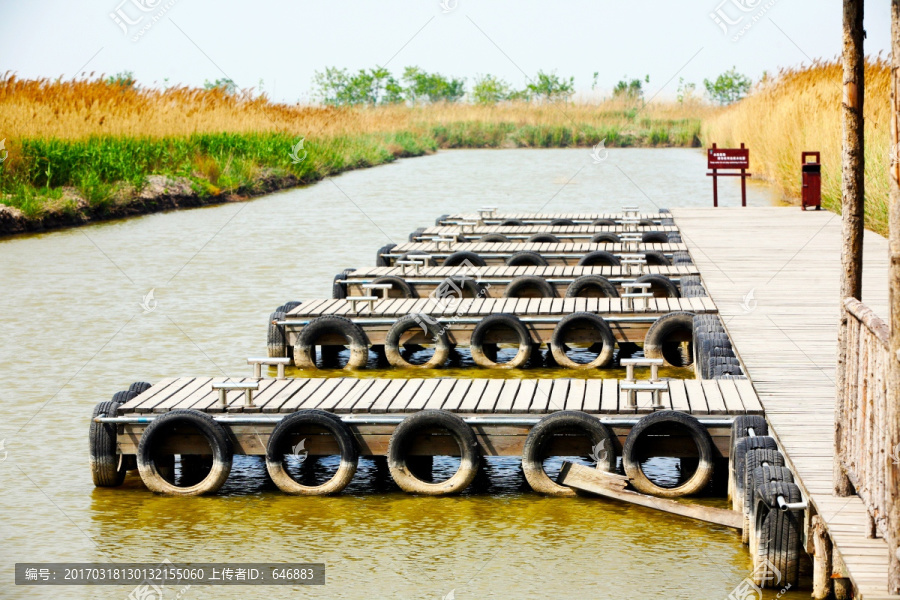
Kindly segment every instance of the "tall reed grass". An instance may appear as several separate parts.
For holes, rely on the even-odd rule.
[[[821,151],[823,207],[839,213],[841,208],[842,72],[840,62],[836,61],[816,61],[810,66],[784,70],[759,84],[750,96],[718,113],[709,115],[704,119],[701,136],[704,145],[735,146],[744,141],[751,150],[751,172],[771,182],[781,190],[786,198],[798,203],[801,190],[800,159],[802,151]],[[884,59],[877,57],[867,60],[865,71],[866,82],[864,107],[865,143],[866,227],[885,235],[888,229],[890,141],[890,66]]]
[[[178,87],[162,90],[115,85],[99,79],[65,81],[23,80],[8,74],[0,78],[0,137],[5,137],[9,156],[0,166],[0,203],[17,208],[29,219],[39,219],[49,212],[77,213],[92,219],[114,214],[134,197],[150,174],[188,178],[198,194],[211,200],[229,192],[252,193],[259,178],[278,179],[288,184],[307,183],[348,169],[377,165],[402,156],[417,156],[440,148],[563,147],[594,145],[604,139],[607,146],[698,146],[701,118],[716,110],[700,103],[636,105],[632,102],[609,101],[598,105],[508,103],[492,106],[461,104],[437,104],[425,106],[321,107],[279,104],[248,93],[230,95],[219,89],[205,90]],[[298,163],[290,156],[291,148],[302,139],[306,158]]]

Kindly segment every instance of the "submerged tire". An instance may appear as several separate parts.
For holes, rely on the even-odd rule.
[[[545,258],[536,252],[528,251],[519,251],[514,253],[507,259],[506,264],[509,266],[548,266],[549,264]]]
[[[522,367],[527,363],[532,353],[534,341],[526,327],[519,318],[514,315],[506,313],[496,313],[483,318],[476,326],[471,334],[470,349],[473,360],[479,367],[497,369],[509,369]],[[518,339],[518,351],[515,357],[506,363],[497,363],[485,353],[485,339],[489,331],[496,328],[506,328],[512,330]]]
[[[339,493],[350,483],[357,469],[359,453],[353,433],[347,425],[336,415],[322,410],[306,409],[297,411],[287,416],[276,425],[269,439],[266,450],[266,468],[271,479],[280,490],[290,495],[327,495]],[[335,438],[340,454],[340,464],[336,472],[328,481],[316,486],[304,485],[292,477],[285,467],[284,462],[285,455],[291,452],[291,435],[302,426],[313,426],[325,429]]]
[[[777,497],[781,496],[789,503],[801,502],[802,496],[799,488],[795,483],[781,482],[771,482],[759,486],[755,493],[757,498],[754,510],[754,525],[756,532],[756,551],[753,556],[754,562],[753,579],[755,584],[763,588],[770,587],[776,588],[795,587],[799,584],[799,567],[802,545],[803,511],[783,511],[777,508]],[[775,575],[774,570],[778,571],[780,578]]]
[[[347,296],[347,290],[346,281],[348,277],[347,273],[342,272],[335,275],[333,279],[332,290],[332,299],[345,299]]]
[[[512,241],[504,235],[495,233],[482,236],[478,241],[480,242],[499,243],[509,243]]]
[[[446,267],[455,266],[461,266],[467,263],[472,266],[476,266],[481,267],[486,266],[486,262],[481,256],[476,253],[467,251],[459,251],[454,252],[444,259],[441,265]]]
[[[411,314],[402,317],[393,324],[387,333],[384,345],[385,356],[391,365],[398,368],[429,369],[439,368],[443,366],[449,357],[452,348],[444,327],[430,319],[426,319],[423,315]],[[413,329],[426,327],[428,335],[433,339],[435,346],[434,354],[428,361],[420,365],[416,365],[409,362],[402,356],[400,342],[403,334]]]
[[[526,243],[561,243],[559,238],[557,236],[547,233],[540,233],[531,236],[527,238]]]
[[[536,276],[524,275],[513,278],[504,291],[503,297],[510,298],[551,298],[556,297],[556,291],[554,286],[548,283],[546,279]]]
[[[375,267],[382,267],[391,266],[391,259],[383,257],[382,255],[390,253],[397,245],[392,243],[384,246],[379,249],[376,254],[376,260]]]
[[[670,266],[672,263],[668,260],[663,253],[655,251],[648,251],[643,253],[647,265],[652,266]]]
[[[458,416],[449,412],[440,410],[423,410],[404,419],[395,429],[390,438],[388,449],[388,467],[394,481],[404,492],[433,496],[453,494],[461,492],[473,481],[478,471],[481,453],[475,434],[470,426]],[[460,453],[460,465],[456,473],[447,480],[436,483],[429,483],[417,477],[410,469],[408,452],[410,443],[417,432],[438,427],[447,430],[458,444]]]
[[[139,395],[151,387],[152,387],[152,383],[140,381],[139,382],[135,382],[130,385],[128,389],[130,391],[132,391]]]
[[[283,321],[285,317],[285,313],[280,311],[275,311],[269,315],[269,320],[267,336],[267,353],[268,357],[287,357],[286,336],[286,331],[284,326],[275,324],[279,321]]]
[[[344,368],[348,370],[365,368],[368,358],[368,351],[369,341],[363,330],[349,319],[339,316],[321,316],[313,319],[301,330],[294,346],[294,362],[297,367],[307,369],[317,369],[314,357],[315,342],[324,335],[334,334],[343,337],[346,341],[351,353],[348,363]]]
[[[621,243],[621,238],[614,233],[610,232],[602,232],[596,234],[591,238],[590,242],[595,244],[600,243]]]
[[[576,312],[565,316],[557,324],[551,336],[550,345],[552,355],[559,366],[566,368],[582,370],[606,367],[612,360],[617,340],[607,322],[600,316],[595,313],[585,312]],[[597,357],[593,361],[586,363],[579,363],[571,359],[566,353],[565,334],[570,330],[579,327],[589,327],[597,333],[593,348],[599,343],[601,347]]]
[[[669,243],[669,238],[665,232],[655,231],[650,231],[646,232],[643,232],[641,238],[641,243]]]
[[[560,219],[555,219],[550,222],[550,226],[574,226],[575,222],[570,219],[562,218]]]
[[[599,250],[590,252],[582,257],[577,264],[580,266],[620,266],[621,263],[618,257],[608,252]]]
[[[597,275],[584,275],[575,279],[568,287],[565,294],[565,298],[592,297],[615,298],[619,296],[616,286],[603,276]]]
[[[675,411],[660,411],[644,417],[634,426],[627,436],[623,450],[623,466],[633,485],[640,492],[657,496],[671,498],[694,494],[706,487],[712,477],[714,465],[713,442],[706,428],[693,416]],[[680,485],[672,488],[658,486],[647,478],[642,469],[638,452],[638,447],[641,437],[649,430],[667,424],[679,426],[688,431],[698,450],[697,468],[689,479]]]
[[[405,298],[419,298],[416,290],[407,281],[400,277],[394,276],[381,276],[373,279],[372,284],[391,284],[392,288],[388,292],[388,297]]]
[[[153,420],[144,431],[139,444],[137,456],[137,466],[145,486],[153,492],[177,496],[192,496],[215,493],[224,484],[230,472],[233,458],[233,448],[231,439],[224,427],[208,414],[195,410],[178,409],[166,413]],[[205,438],[212,451],[212,464],[209,472],[204,479],[189,486],[178,486],[168,481],[161,473],[155,455],[155,449],[159,436],[176,426],[194,428]]]
[[[113,401],[105,401],[97,404],[93,411],[89,431],[89,445],[90,467],[93,482],[96,487],[115,487],[121,485],[126,474],[126,470],[123,465],[117,452],[117,426],[109,423],[96,423],[92,419],[103,416],[115,417],[120,404]]]
[[[658,319],[647,332],[644,343],[644,353],[647,358],[663,358],[667,366],[690,366],[693,362],[693,313],[679,311],[666,314]],[[685,341],[689,342],[689,351],[684,356],[681,351],[681,344]]]
[[[616,456],[613,436],[607,427],[595,417],[580,411],[559,411],[542,418],[530,431],[524,443],[522,459],[522,466],[526,480],[534,491],[542,494],[554,496],[573,496],[577,494],[572,488],[558,484],[549,478],[543,468],[543,461],[546,457],[547,447],[556,433],[575,429],[588,435],[594,456],[601,458],[603,462],[597,464],[597,469],[608,472],[613,471],[616,465]]]
[[[677,298],[681,296],[678,288],[667,276],[656,274],[646,274],[635,279],[635,283],[650,283],[649,292],[654,294],[654,297],[664,297]]]

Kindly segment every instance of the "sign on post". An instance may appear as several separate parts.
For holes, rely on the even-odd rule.
[[[749,150],[742,142],[740,148],[717,148],[715,143],[708,150],[708,167],[712,172],[706,174],[713,177],[713,193],[714,207],[718,207],[717,177],[722,176],[741,176],[741,186],[742,206],[746,207],[746,178],[752,174],[747,172],[749,165]],[[719,169],[738,170],[741,172],[728,172],[720,173]]]

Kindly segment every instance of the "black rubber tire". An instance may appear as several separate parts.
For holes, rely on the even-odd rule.
[[[409,260],[416,256],[416,260],[420,260],[424,259],[425,266],[437,266],[437,262],[434,257],[424,252],[408,252],[401,256],[400,260]]]
[[[614,471],[616,464],[616,458],[614,437],[606,426],[596,417],[580,411],[559,411],[543,417],[530,431],[523,445],[522,464],[523,472],[528,483],[535,492],[552,496],[576,496],[576,491],[570,487],[561,485],[553,481],[543,469],[543,462],[547,445],[555,434],[560,431],[576,429],[587,433],[590,438],[592,448],[601,447],[604,451],[604,463],[596,465],[599,470],[609,472]]]
[[[600,297],[615,298],[619,297],[618,291],[615,285],[603,276],[597,275],[584,275],[575,279],[568,287],[565,293],[565,298],[590,297]],[[590,295],[585,294],[591,290],[596,292]]]
[[[670,213],[670,210],[667,208],[659,208],[658,211],[660,213]]]
[[[379,249],[376,254],[376,260],[375,267],[383,267],[390,266],[392,260],[386,259],[381,255],[389,253],[398,245],[392,243],[384,246]]]
[[[598,244],[599,243],[621,243],[621,238],[614,233],[610,232],[602,232],[596,234],[591,238],[590,243]]]
[[[676,284],[671,281],[668,277],[658,274],[646,274],[635,279],[635,283],[650,283],[652,287],[648,290],[656,297],[680,298],[680,293]]]
[[[715,364],[712,368],[711,378],[714,379],[744,377],[744,374],[739,364]]]
[[[515,219],[507,219],[500,223],[500,226],[524,226],[525,224],[523,221]]]
[[[754,562],[753,579],[755,584],[763,588],[769,587],[774,588],[796,587],[799,583],[799,566],[802,546],[803,511],[783,511],[777,508],[777,497],[782,495],[787,503],[801,502],[802,496],[799,488],[795,483],[781,482],[771,482],[759,486],[756,491],[757,500],[754,512],[754,522],[757,551],[753,555]],[[780,573],[780,579],[770,570],[770,566]]]
[[[673,252],[672,265],[687,264],[694,264],[688,252],[682,251]]]
[[[655,226],[656,224],[653,220],[649,219],[641,219],[638,224],[640,226]]]
[[[647,231],[642,233],[641,240],[642,243],[669,243],[668,235],[664,232],[656,231]]]
[[[443,220],[450,216],[449,214],[443,214],[435,220],[435,226],[442,226],[443,224],[442,225]]]
[[[622,264],[617,256],[605,251],[598,250],[590,252],[582,257],[578,262],[578,266],[619,266]]]
[[[409,284],[406,280],[396,276],[380,276],[372,280],[372,284],[384,284],[389,283],[393,286],[389,292],[397,291],[401,294],[397,296],[390,296],[388,297],[411,298],[418,298],[418,295],[414,287]]]
[[[225,428],[210,415],[196,410],[177,409],[163,414],[152,421],[144,431],[138,447],[137,458],[138,469],[145,486],[153,492],[176,496],[192,496],[216,493],[225,482],[230,472],[233,458],[233,447],[231,438]],[[204,479],[192,485],[182,487],[169,482],[161,475],[153,456],[155,440],[159,433],[178,423],[196,428],[206,440],[212,450],[212,467]]]
[[[558,322],[551,335],[550,344],[551,353],[558,365],[564,368],[583,370],[605,367],[612,361],[616,345],[616,339],[608,323],[599,314],[587,312],[575,312],[565,316]],[[568,329],[579,325],[592,327],[597,333],[597,340],[595,344],[599,344],[603,346],[599,352],[597,358],[588,363],[579,363],[569,358],[566,353],[565,334]]]
[[[481,256],[476,253],[467,251],[458,251],[451,254],[443,260],[442,265],[446,267],[455,266],[461,266],[466,262],[470,263],[470,265],[480,267],[486,266],[486,262]]]
[[[775,466],[785,466],[785,459],[781,452],[775,448],[756,448],[745,452],[744,457],[744,475],[745,479],[742,489],[746,490],[746,483],[747,473],[751,471],[755,468],[765,463]],[[735,501],[735,484],[731,479],[732,467],[730,458],[729,463],[729,485],[728,496],[732,503],[733,509],[737,503]],[[742,497],[746,499],[746,492]],[[733,444],[731,448],[736,447]]]
[[[129,386],[128,390],[134,392],[139,395],[151,387],[152,387],[152,383],[140,381],[138,382],[134,382]]]
[[[614,227],[618,225],[615,220],[607,219],[596,219],[590,224],[593,226],[610,226]]]
[[[744,489],[745,489],[743,511],[744,525],[742,529],[742,543],[756,545],[755,533],[751,531],[751,516],[756,500],[756,491],[758,486],[775,481],[794,482],[793,475],[789,468],[782,465],[778,466],[770,465],[762,465],[746,469]]]
[[[478,241],[488,243],[509,243],[512,241],[504,235],[496,233],[493,233],[482,236]]]
[[[662,358],[667,366],[688,366],[693,363],[693,351],[688,352],[688,362],[684,364],[675,358],[680,356],[680,351],[676,349],[680,343],[676,337],[685,337],[693,343],[693,313],[680,311],[666,314],[661,317],[649,328],[644,341],[644,355],[648,358]]]
[[[527,238],[526,243],[561,243],[560,239],[556,236],[548,233],[539,233],[531,236]]]
[[[631,482],[632,486],[640,492],[667,498],[674,498],[694,494],[703,490],[712,478],[714,467],[714,448],[712,440],[706,428],[694,417],[683,412],[665,410],[654,413],[641,418],[628,434],[623,449],[623,467]],[[667,488],[655,484],[646,477],[636,454],[638,442],[643,434],[649,429],[667,423],[676,424],[688,430],[698,450],[698,462],[696,470],[689,479],[677,487]]]
[[[120,457],[117,453],[117,426],[113,424],[93,422],[94,418],[101,416],[116,417],[119,403],[111,401],[97,403],[93,411],[89,431],[89,445],[90,467],[93,482],[96,487],[116,487],[122,484],[127,471],[122,464]]]
[[[432,293],[432,297],[446,301],[455,299],[472,298],[479,298],[484,297],[486,293],[479,281],[470,277],[453,275],[445,278],[436,288]]]
[[[432,319],[426,319],[423,315],[415,314],[408,314],[397,320],[390,328],[385,338],[384,349],[386,358],[391,365],[398,368],[423,369],[431,369],[440,368],[446,363],[452,349],[452,346],[446,333],[446,329]],[[400,341],[403,334],[412,329],[425,327],[435,343],[434,353],[430,360],[420,365],[410,363],[404,359],[401,352]]]
[[[297,307],[303,303],[300,301],[288,301],[276,309],[276,311],[281,311],[287,314]]]
[[[507,286],[504,291],[503,297],[508,298],[552,298],[557,296],[555,287],[542,277],[527,275],[514,277]],[[522,295],[527,292],[529,295]]]
[[[561,219],[555,219],[550,222],[550,226],[574,226],[575,222],[570,219],[563,218]]]
[[[683,243],[682,237],[679,232],[666,232],[667,243]]]
[[[681,296],[686,298],[693,297],[703,297],[707,295],[699,276],[682,276],[679,283]]]
[[[747,452],[758,448],[767,449],[773,449],[777,450],[777,445],[773,437],[767,436],[757,436],[755,437],[747,437],[739,439],[732,449],[730,460],[734,487],[732,497],[732,506],[733,510],[737,511],[741,510],[744,502],[744,487],[746,464],[746,456]]]
[[[121,405],[138,396],[138,394],[130,390],[123,390],[115,393],[112,397],[111,401]]]
[[[415,243],[419,241],[419,237],[423,234],[426,228],[418,228],[409,234],[408,239],[409,243]]]
[[[345,317],[330,315],[313,318],[300,332],[294,346],[294,362],[297,367],[307,369],[317,369],[314,357],[314,349],[318,338],[327,333],[338,334],[346,339],[351,353],[348,361],[344,369],[349,370],[365,368],[368,358],[368,352],[369,340],[361,327]]]
[[[306,409],[296,411],[278,422],[269,438],[266,450],[266,468],[271,479],[280,490],[288,494],[309,496],[335,494],[343,490],[351,481],[357,469],[359,454],[354,435],[348,426],[334,414],[319,409]],[[284,467],[285,450],[289,448],[290,436],[300,425],[321,427],[330,432],[334,438],[340,451],[341,460],[340,465],[330,480],[315,486],[304,485],[293,478]]]
[[[643,253],[647,266],[671,266],[672,263],[665,256],[663,253],[656,251],[648,251]]]
[[[749,437],[749,429],[754,429],[754,436],[768,436],[768,426],[764,417],[760,415],[738,415],[734,420],[731,427],[730,448],[734,448],[737,441],[742,438]]]
[[[534,341],[529,331],[517,316],[507,313],[495,313],[484,318],[477,324],[471,334],[470,351],[474,362],[480,367],[496,369],[507,369],[520,368],[527,363],[532,353]],[[515,332],[518,338],[519,348],[515,357],[506,363],[496,363],[485,354],[484,347],[484,342],[487,332],[496,327],[503,327],[511,329]]]
[[[507,266],[548,266],[549,264],[545,258],[536,252],[528,251],[519,251],[512,254],[506,261]]]
[[[283,321],[285,317],[285,313],[280,311],[275,311],[269,315],[267,338],[267,357],[283,357],[287,356],[286,334],[285,327],[274,323],[277,321]]]
[[[342,272],[335,275],[333,279],[332,290],[332,299],[345,299],[347,296],[347,287],[339,282],[347,280],[347,273]]]
[[[395,483],[405,492],[433,496],[456,494],[468,487],[477,475],[480,463],[481,452],[475,434],[470,426],[460,417],[450,412],[439,410],[423,410],[404,419],[395,429],[390,438],[388,449],[388,467]],[[416,477],[407,464],[407,448],[412,435],[422,429],[440,428],[448,430],[459,446],[460,454],[460,465],[456,473],[449,479],[436,483],[430,483]]]

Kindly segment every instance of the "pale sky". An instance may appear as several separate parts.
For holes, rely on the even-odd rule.
[[[673,98],[679,77],[698,84],[734,66],[756,80],[764,72],[840,54],[842,0],[671,0],[617,1],[559,0],[555,3],[524,0],[442,0],[413,0],[310,2],[175,0],[0,0],[0,71],[11,71],[21,77],[70,78],[82,72],[113,73],[130,69],[142,85],[183,83],[199,87],[206,79],[231,78],[241,87],[258,87],[261,78],[269,95],[280,102],[308,101],[313,73],[331,65],[353,70],[385,64],[397,77],[408,64],[472,81],[476,74],[494,73],[521,89],[539,69],[574,76],[577,91],[590,93],[593,72],[599,71],[600,89],[606,94],[620,78],[651,76],[646,97]],[[889,41],[889,0],[868,0],[866,54],[887,53]]]

